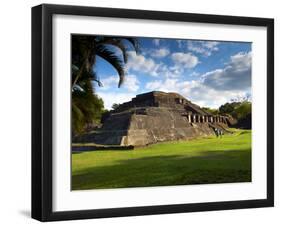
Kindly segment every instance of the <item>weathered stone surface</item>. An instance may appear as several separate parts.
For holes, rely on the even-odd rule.
[[[177,140],[189,139],[201,136],[206,136],[214,134],[214,128],[218,128],[226,131],[227,125],[227,117],[219,116],[214,116],[205,111],[198,106],[192,103],[180,95],[175,93],[153,92],[138,95],[129,102],[120,105],[116,110],[112,111],[104,121],[103,126],[95,131],[75,138],[74,142],[91,142],[99,144],[128,146],[130,145],[137,146],[141,146],[158,142]]]

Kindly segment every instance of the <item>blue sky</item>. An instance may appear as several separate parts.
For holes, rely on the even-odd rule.
[[[103,98],[106,109],[110,109],[113,103],[122,103],[129,100],[137,94],[157,90],[168,92],[177,92],[193,102],[201,106],[216,108],[225,103],[233,99],[239,99],[251,96],[251,43],[211,41],[193,40],[163,39],[147,38],[138,38],[141,48],[140,54],[136,54],[132,49],[128,48],[129,59],[126,65],[126,78],[124,84],[118,89],[118,74],[112,66],[102,59],[98,57],[94,69],[104,86],[100,87],[96,85],[96,93]]]

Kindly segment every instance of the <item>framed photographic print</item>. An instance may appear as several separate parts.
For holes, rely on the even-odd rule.
[[[274,82],[274,19],[152,11],[43,4],[32,8],[32,217],[41,221],[47,221],[126,216],[263,207],[274,206]]]

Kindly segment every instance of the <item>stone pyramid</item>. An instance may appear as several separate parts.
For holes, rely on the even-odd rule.
[[[186,140],[198,137],[211,135],[215,134],[214,129],[218,128],[226,132],[229,122],[229,118],[225,116],[215,116],[205,111],[197,105],[188,100],[179,94],[175,93],[168,93],[157,91],[137,95],[137,96],[130,101],[122,104],[116,109],[111,111],[103,120],[103,124],[101,128],[79,137],[74,140],[77,142],[85,142],[106,145],[135,146],[142,146],[159,142],[178,140]]]

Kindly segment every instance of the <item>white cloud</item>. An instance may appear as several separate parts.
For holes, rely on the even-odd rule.
[[[190,83],[191,82],[185,81],[181,82],[179,79],[173,78],[167,78],[164,80],[155,80],[146,84],[145,88],[149,90],[154,90],[168,92],[177,92],[182,93],[183,88],[188,87]]]
[[[128,71],[131,69],[135,71],[143,72],[149,74],[153,76],[157,76],[158,75],[157,71],[159,67],[159,64],[155,63],[155,61],[151,58],[147,58],[144,56],[140,54],[137,54],[133,51],[129,51],[128,53],[129,57],[126,67],[127,71]]]
[[[191,53],[176,52],[171,55],[171,57],[172,59],[176,65],[181,66],[185,68],[192,68],[196,66],[199,62],[198,58]]]
[[[137,93],[140,87],[139,85],[140,83],[136,75],[130,74],[129,74],[125,76],[124,82],[120,88],[116,88],[118,87],[119,77],[116,75],[110,76],[104,79],[103,78],[102,84],[103,82],[103,87],[99,87],[96,91],[99,96],[103,99],[104,103],[106,109],[111,109],[111,108],[114,103],[118,103],[118,104],[131,100]],[[119,89],[118,90],[118,92],[115,92],[110,89],[113,88]]]
[[[154,80],[156,81],[149,82],[147,83],[145,88],[151,90],[160,90],[161,87],[163,87],[163,84],[161,80]]]
[[[181,77],[179,76],[183,75],[184,71],[184,68],[180,65],[173,65],[175,66],[167,67],[169,68],[165,71],[164,76],[168,78],[172,78]]]
[[[185,87],[181,90],[182,95],[183,95],[188,98],[196,104],[197,104],[203,107],[204,106],[213,108],[217,108],[223,104],[227,102],[231,101],[231,99],[247,95],[247,91],[232,91],[226,90],[222,91],[220,90],[216,90],[210,87],[206,86],[200,81],[193,81],[189,83],[185,83]]]
[[[134,97],[136,96],[136,93],[132,92],[97,92],[98,96],[99,96],[103,99],[105,108],[109,110],[110,110],[113,104],[115,103],[120,104],[129,101]]]
[[[185,69],[181,66],[180,65],[168,66],[165,64],[162,63],[158,64],[158,67],[155,73],[156,73],[158,77],[171,78],[175,78],[179,77],[183,74],[184,70]]]
[[[187,41],[187,49],[190,51],[201,54],[207,57],[207,56],[211,56],[214,51],[218,51],[220,49],[218,48],[219,42],[213,41],[189,41],[191,40]]]
[[[232,99],[245,96],[249,93],[246,91],[224,91],[216,90],[204,85],[201,81],[182,81],[178,79],[172,79],[168,78],[162,81],[157,80],[150,82],[146,84],[146,89],[149,91],[155,90],[167,92],[176,92],[182,95],[186,98],[194,103],[199,105],[202,107],[206,107],[217,108],[223,104],[230,101]]]
[[[207,86],[211,87],[218,90],[243,90],[251,88],[251,52],[245,53],[246,52],[241,52],[237,54],[230,57],[230,62],[226,63],[226,67],[222,69],[217,69],[206,73],[201,77],[204,79],[203,83]]]
[[[136,76],[132,74],[128,74],[130,75],[126,75],[123,83],[121,87],[126,89],[131,92],[134,92],[138,90],[139,89],[139,85],[140,83]],[[115,75],[116,76],[112,75],[114,76],[110,76],[102,80],[102,82],[103,86],[99,88],[102,90],[107,90],[110,88],[116,88],[118,85],[119,81],[119,77]]]
[[[183,44],[187,41],[181,40],[176,40],[177,43],[179,48],[181,48],[185,45]]]
[[[108,89],[113,86],[117,86],[116,87],[118,86],[119,79],[117,75],[113,75],[111,76],[110,76],[104,79],[102,79],[102,85],[101,89]]]
[[[125,88],[129,91],[134,92],[138,91],[139,87],[139,83],[140,83],[136,76],[134,75],[127,75],[126,77],[125,75],[124,85],[123,83],[124,87]]]
[[[202,46],[214,51],[218,51],[218,47],[216,46],[220,43],[216,41],[200,41],[202,44]]]
[[[162,58],[168,55],[169,55],[170,52],[169,49],[165,48],[161,48],[159,49],[155,49],[151,52],[151,56],[157,58]]]
[[[191,65],[195,63],[191,61],[193,60],[194,60],[191,55],[191,60],[190,62],[176,62],[176,64],[172,66],[169,66],[161,62],[162,63],[157,63],[151,58],[147,57],[143,55],[137,55],[135,52],[132,51],[128,52],[129,58],[129,59],[126,65],[126,69],[128,73],[139,72],[140,72],[145,75],[145,74],[150,75],[155,77],[159,76],[168,77],[178,77],[183,73],[184,69],[186,66],[186,64],[190,64],[187,66],[193,66]],[[174,56],[175,59],[178,56]],[[132,70],[133,72],[130,71]]]
[[[154,45],[159,46],[160,44],[160,39],[153,39],[153,41]]]
[[[175,92],[179,93],[196,104],[208,107],[217,108],[223,104],[232,100],[233,99],[242,99],[247,96],[251,95],[251,52],[247,53],[241,52],[230,57],[230,61],[226,64],[225,68],[219,69],[205,73],[205,74],[199,77],[197,73],[193,75],[199,78],[197,80],[185,81],[178,78],[167,78],[163,80],[156,80],[147,83],[145,87],[148,91],[157,90],[167,92]]]
[[[194,71],[188,75],[191,77],[197,77],[201,74],[195,71]]]
[[[238,54],[231,56],[231,59],[230,66],[232,66],[236,68],[236,70],[248,70],[251,66],[251,60],[252,56],[251,52],[239,52]]]
[[[146,56],[140,54],[138,55],[132,51],[128,51],[129,59],[126,65],[126,69],[128,73],[140,72],[145,75],[145,74],[150,75],[156,77],[161,76],[169,78],[173,78],[178,77],[183,74],[185,68],[192,68],[196,66],[199,62],[198,58],[190,53],[186,53],[178,52],[172,54],[171,57],[175,65],[169,66],[162,62],[156,63],[153,59]],[[154,55],[159,57],[169,53],[169,49],[159,49],[161,50]],[[151,56],[154,53],[150,53]]]
[[[159,72],[163,73],[164,76],[159,77],[162,79],[155,80],[147,83],[145,87],[146,91],[157,90],[167,92],[175,92],[179,93],[196,104],[208,107],[217,108],[223,104],[232,100],[233,99],[242,99],[247,96],[251,95],[251,52],[246,53],[244,52],[240,52],[230,57],[230,61],[222,68],[208,72],[201,76],[196,73],[192,73],[198,80],[187,81],[180,79],[177,77],[171,77],[174,75],[172,71],[180,70],[177,66],[169,67],[166,65],[160,65]],[[110,92],[97,92],[103,98],[106,108],[110,109],[113,103],[122,103],[128,101],[136,95],[139,88],[139,82],[135,75],[130,74],[125,81],[124,86],[128,91],[127,93],[121,92],[116,93]],[[111,84],[118,85],[118,76],[111,76],[103,81],[105,87]]]

